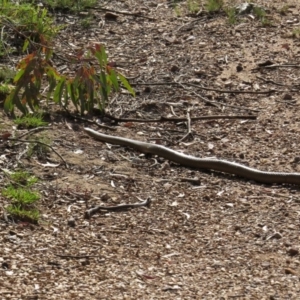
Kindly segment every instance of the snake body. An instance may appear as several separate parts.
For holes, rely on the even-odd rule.
[[[192,156],[186,155],[163,146],[139,141],[126,138],[107,135],[100,133],[89,128],[84,128],[84,131],[90,136],[96,140],[113,144],[130,147],[143,153],[147,153],[157,155],[185,166],[202,169],[208,169],[236,175],[252,180],[263,183],[279,183],[296,184],[300,185],[300,173],[271,172],[265,171],[261,171],[257,169],[248,167],[237,163],[219,159],[209,158],[199,158]]]

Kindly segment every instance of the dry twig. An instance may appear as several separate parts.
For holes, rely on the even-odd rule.
[[[93,215],[98,212],[102,210],[110,211],[127,210],[131,208],[141,207],[143,206],[150,207],[151,202],[151,198],[148,198],[144,201],[139,203],[129,204],[125,204],[114,206],[104,206],[100,205],[85,211],[84,218],[87,219],[88,219]]]

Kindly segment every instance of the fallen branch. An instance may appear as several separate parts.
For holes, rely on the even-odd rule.
[[[100,128],[105,129],[111,130],[115,131],[116,129],[113,127],[108,126],[106,125],[100,124],[96,121],[94,120],[90,120],[86,118],[74,115],[73,115],[70,113],[68,113],[67,116],[71,118],[76,120],[80,120],[87,123],[92,124]]]
[[[121,118],[113,116],[109,114],[104,115],[110,119],[116,122],[139,122],[143,123],[158,122],[183,122],[187,120],[187,118],[185,117],[168,117],[160,116],[162,117],[156,119],[126,118]],[[230,116],[220,115],[212,115],[210,116],[189,117],[191,121],[204,120],[226,119],[257,119],[257,115],[234,115]]]
[[[127,210],[131,208],[141,207],[143,206],[150,207],[151,202],[151,198],[148,198],[144,201],[139,203],[129,204],[123,204],[115,206],[104,206],[100,205],[85,211],[84,218],[87,219],[88,219],[93,215],[98,212],[102,210],[110,211]]]
[[[13,141],[17,141],[23,143],[34,143],[42,145],[47,147],[51,149],[63,162],[66,167],[68,167],[68,164],[67,163],[61,155],[51,146],[45,143],[39,141],[31,140],[24,140],[17,138],[9,138],[6,140]]]
[[[155,86],[162,85],[169,85],[167,86],[173,85],[177,85],[181,86],[183,85],[192,86],[198,89],[209,91],[214,91],[219,93],[238,94],[269,94],[277,92],[285,92],[281,90],[272,89],[264,91],[256,91],[236,90],[225,90],[214,88],[206,87],[201,85],[188,82],[164,82],[160,82],[154,83],[156,82],[152,83],[130,83],[131,86],[146,85],[150,85],[148,86],[155,85]]]
[[[256,70],[264,68],[270,69],[277,68],[300,68],[300,64],[274,64],[270,65],[261,65],[251,70]]]
[[[191,108],[188,108],[187,113],[187,126],[188,130],[186,134],[178,141],[181,142],[188,138],[190,136],[192,136],[191,124],[190,109]]]
[[[66,258],[81,259],[96,258],[100,257],[98,256],[100,255],[77,255],[79,256],[75,255],[67,255],[59,254],[55,254],[53,255],[60,257],[60,258],[64,258],[68,259]]]
[[[34,128],[22,134],[17,137],[18,139],[22,138],[27,135],[31,135],[30,134],[38,132],[44,130],[48,130],[52,128],[50,127],[36,127],[38,128]]]

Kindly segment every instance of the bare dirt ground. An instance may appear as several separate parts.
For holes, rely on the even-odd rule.
[[[45,159],[17,157],[26,146],[6,145],[2,147],[1,167],[13,170],[21,165],[40,178],[37,187],[43,197],[39,205],[41,217],[38,225],[8,222],[3,217],[0,222],[0,291],[1,299],[299,299],[300,291],[300,226],[299,222],[300,204],[299,187],[291,185],[267,185],[222,173],[191,169],[154,156],[144,155],[129,148],[96,142],[84,133],[83,127],[89,126],[98,130],[96,126],[65,117],[54,110],[50,118],[50,129],[36,135],[50,137],[52,145],[64,158],[70,166],[44,167],[38,163],[60,163],[59,158],[52,152]],[[118,70],[128,77],[137,94],[134,99],[125,92],[113,98],[108,110],[111,115],[126,118],[158,118],[162,116],[185,117],[189,107],[192,116],[227,115],[256,115],[257,119],[244,119],[191,121],[192,136],[180,141],[187,131],[187,122],[120,122],[116,124],[104,123],[114,129],[99,129],[103,133],[158,143],[194,156],[223,158],[263,170],[293,172],[300,172],[300,119],[299,115],[300,95],[300,40],[291,36],[293,29],[300,28],[299,17],[300,3],[296,1],[256,1],[266,9],[271,26],[264,27],[259,20],[244,16],[237,25],[230,26],[224,12],[212,15],[203,12],[196,16],[185,10],[183,1],[178,4],[182,13],[180,17],[167,1],[126,1],[110,1],[104,7],[116,11],[117,19],[105,18],[106,11],[92,10],[93,20],[91,29],[83,30],[79,24],[81,16],[57,15],[58,20],[69,23],[58,39],[58,46],[76,49],[91,42],[105,43],[110,58],[117,63]],[[118,212],[102,212],[84,220],[84,211],[96,204],[113,205],[138,202],[148,197],[153,200],[149,209],[144,207]],[[12,130],[12,122],[2,113],[3,130]],[[1,209],[9,205],[9,200],[1,196]],[[140,12],[145,17],[122,14],[122,12]],[[258,68],[259,64],[269,62],[278,66]],[[59,68],[69,64],[58,59],[54,62]],[[1,176],[1,187],[5,184],[5,176]],[[16,137],[25,131],[15,130]],[[223,91],[240,91],[245,93],[236,93]],[[186,179],[197,179],[194,183]]]

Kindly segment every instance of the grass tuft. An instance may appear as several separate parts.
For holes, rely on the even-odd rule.
[[[24,116],[20,117],[17,117],[14,121],[15,124],[22,128],[35,128],[45,126],[49,124],[43,120],[42,114],[36,113],[34,114],[28,114]]]

